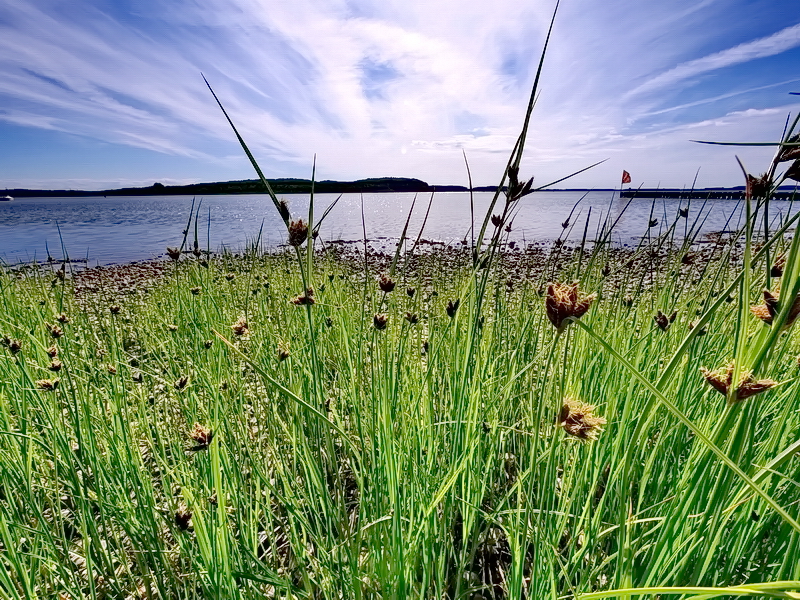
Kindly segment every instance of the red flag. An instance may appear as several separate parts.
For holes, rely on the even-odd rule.
[[[621,183],[623,184],[630,183],[631,181],[631,177],[629,172],[625,170],[623,170]]]

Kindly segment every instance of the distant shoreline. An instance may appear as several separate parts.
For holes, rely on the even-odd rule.
[[[67,197],[209,195],[266,194],[266,189],[259,179],[203,183],[175,186],[168,186],[157,182],[150,186],[100,190],[70,190],[8,189],[1,193],[17,198],[36,197]],[[315,193],[373,193],[470,192],[468,187],[456,185],[432,185],[419,179],[386,177],[365,179],[353,181],[336,181],[326,180],[314,182],[313,187]],[[744,185],[728,188],[715,187],[691,190],[685,189],[641,189],[586,188],[548,189],[547,192],[616,192],[623,198],[739,199],[744,197]],[[310,194],[313,183],[308,179],[281,178],[267,180],[276,194]],[[797,194],[797,186],[784,186],[775,194],[776,198],[791,198]],[[478,186],[471,189],[475,192],[495,192],[498,186]]]

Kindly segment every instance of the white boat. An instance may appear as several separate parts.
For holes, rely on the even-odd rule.
[[[13,197],[7,195],[3,197],[0,197],[0,201],[12,201],[13,199]]]

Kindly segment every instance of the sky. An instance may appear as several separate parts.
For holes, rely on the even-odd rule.
[[[4,0],[0,5],[0,188],[89,189],[250,179],[256,176],[202,78],[207,77],[268,177],[310,177],[316,154],[316,179],[352,180],[373,177],[415,177],[432,184],[469,185],[465,157],[475,185],[497,185],[520,129],[555,2],[548,0],[178,0]],[[779,140],[789,116],[800,112],[800,66],[800,3],[796,0],[561,0],[544,66],[520,175],[542,185],[603,160],[607,161],[558,187],[610,188],[618,186],[623,168],[631,173],[633,187],[697,187],[742,185],[743,178],[736,155],[754,175],[766,170],[774,149],[700,145],[691,140],[766,142]]]

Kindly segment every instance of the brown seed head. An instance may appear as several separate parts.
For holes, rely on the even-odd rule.
[[[111,314],[116,315],[120,313],[121,309],[122,308],[118,305],[111,305],[109,308]]]
[[[492,215],[491,220],[492,225],[495,227],[499,227],[503,224],[503,220],[501,216],[499,215]]]
[[[22,347],[22,341],[17,339],[9,339],[7,345],[12,354],[16,354],[20,352]]]
[[[658,225],[658,220],[656,219],[650,219],[648,223],[648,225],[650,228],[654,227]]]
[[[415,288],[411,287],[408,287],[406,291],[407,295],[411,298],[413,298],[416,292]]]
[[[178,325],[174,324],[169,324],[167,327],[169,331],[174,332],[178,330]]]
[[[288,226],[289,244],[295,247],[301,246],[306,240],[308,236],[308,224],[302,219],[291,220]]]
[[[198,451],[207,449],[214,437],[213,431],[197,422],[195,422],[193,430],[189,434],[190,438],[195,442],[195,446],[190,449],[193,451]]]
[[[783,273],[785,266],[786,260],[786,256],[787,255],[783,254],[776,259],[770,270],[770,277],[781,277]]]
[[[800,146],[794,145],[782,147],[777,158],[777,162],[783,162],[791,160],[800,159]],[[795,134],[786,141],[793,144],[800,142],[800,134]]]
[[[780,306],[779,299],[780,295],[778,291],[773,293],[765,289],[763,292],[764,304],[760,305],[751,306],[751,312],[757,317],[770,326],[780,310]],[[794,301],[784,324],[784,329],[789,328],[800,315],[800,293]]]
[[[304,305],[311,305],[315,304],[314,292],[313,288],[309,287],[304,294],[301,294],[292,299],[291,302],[295,305],[301,306]]]
[[[280,199],[277,207],[280,215],[284,221],[288,222],[290,219],[290,212],[288,206],[288,204],[285,199]]]
[[[179,248],[171,247],[167,247],[166,250],[167,254],[169,258],[175,261],[179,260],[181,255],[181,251]]]
[[[594,415],[595,406],[583,403],[570,397],[564,399],[557,421],[558,425],[564,428],[566,433],[573,436],[586,441],[596,440],[603,427],[606,423],[606,419],[602,417]]]
[[[414,313],[410,312],[406,312],[405,314],[405,318],[409,323],[413,325],[417,323],[418,321],[418,316]]]
[[[54,358],[51,362],[48,368],[50,371],[57,372],[61,370],[62,366],[63,363],[59,360]]]
[[[389,293],[393,291],[396,285],[396,284],[387,274],[382,274],[379,279],[378,282],[380,289],[385,293]]]
[[[108,373],[113,374],[111,375],[117,374],[117,370],[116,366],[112,365],[107,365],[106,370],[107,368]]]
[[[766,391],[777,385],[777,382],[771,379],[754,380],[750,371],[743,371],[740,375],[740,381],[736,389],[735,394],[730,400],[731,403],[737,403],[749,397]],[[734,367],[734,363],[732,362],[714,371],[710,371],[705,368],[701,368],[701,372],[707,383],[724,396],[728,397],[733,378]]]
[[[658,310],[656,315],[653,318],[657,326],[663,331],[668,330],[671,323],[670,318],[659,310]]]
[[[519,180],[519,171],[518,167],[509,167],[508,172],[508,180],[509,178],[508,188],[506,194],[508,203],[514,201],[530,193],[534,177],[531,177],[526,183],[521,183]]]
[[[287,359],[290,355],[290,348],[288,342],[279,342],[277,350],[277,356],[280,363]]]
[[[203,346],[206,350],[207,349],[211,348],[213,344],[213,340],[206,340],[203,342]]]
[[[446,313],[450,318],[454,318],[456,314],[460,304],[460,299],[456,299],[454,300],[450,300],[446,306]]]
[[[746,195],[751,198],[761,198],[766,197],[770,187],[769,175],[765,172],[762,176],[758,177],[748,174],[746,184]]]
[[[194,287],[190,289],[190,291],[191,293],[196,296],[200,294],[201,292],[201,288],[199,287]]]
[[[373,320],[373,324],[376,330],[384,330],[388,323],[389,316],[385,313],[375,313]]]
[[[35,382],[36,386],[39,390],[46,391],[52,391],[58,388],[59,383],[59,379],[42,379]]]
[[[70,322],[70,318],[64,313],[60,313],[60,314],[56,316],[56,320],[61,323],[63,324],[68,323]]]
[[[233,333],[238,336],[242,336],[249,333],[249,329],[247,321],[245,316],[240,316],[238,320],[231,326]]]
[[[787,170],[784,175],[787,179],[791,179],[795,181],[800,182],[800,159],[796,159],[792,164]]]
[[[233,273],[228,273],[224,276],[227,281],[231,281],[235,278],[235,274]]]
[[[50,358],[52,358],[56,357],[58,353],[58,349],[56,345],[52,344],[46,351],[46,352]]]
[[[174,385],[175,389],[179,391],[184,389],[188,383],[189,379],[188,376],[183,375],[179,379],[175,381]]]
[[[695,334],[696,338],[697,337],[703,336],[707,334],[707,330],[705,327],[701,327]],[[688,323],[688,328],[691,332],[696,326],[696,322],[692,321]]]
[[[58,339],[64,335],[64,330],[59,326],[54,324],[44,323],[48,329],[50,334],[54,339]]]
[[[591,306],[598,295],[594,294],[587,295],[580,293],[578,283],[568,284],[550,282],[547,287],[545,306],[546,313],[551,323],[559,330],[564,326],[566,318],[579,318],[585,314]]]
[[[182,504],[176,511],[174,517],[174,521],[176,525],[181,531],[185,531],[189,529],[192,516],[191,512],[186,506]]]

